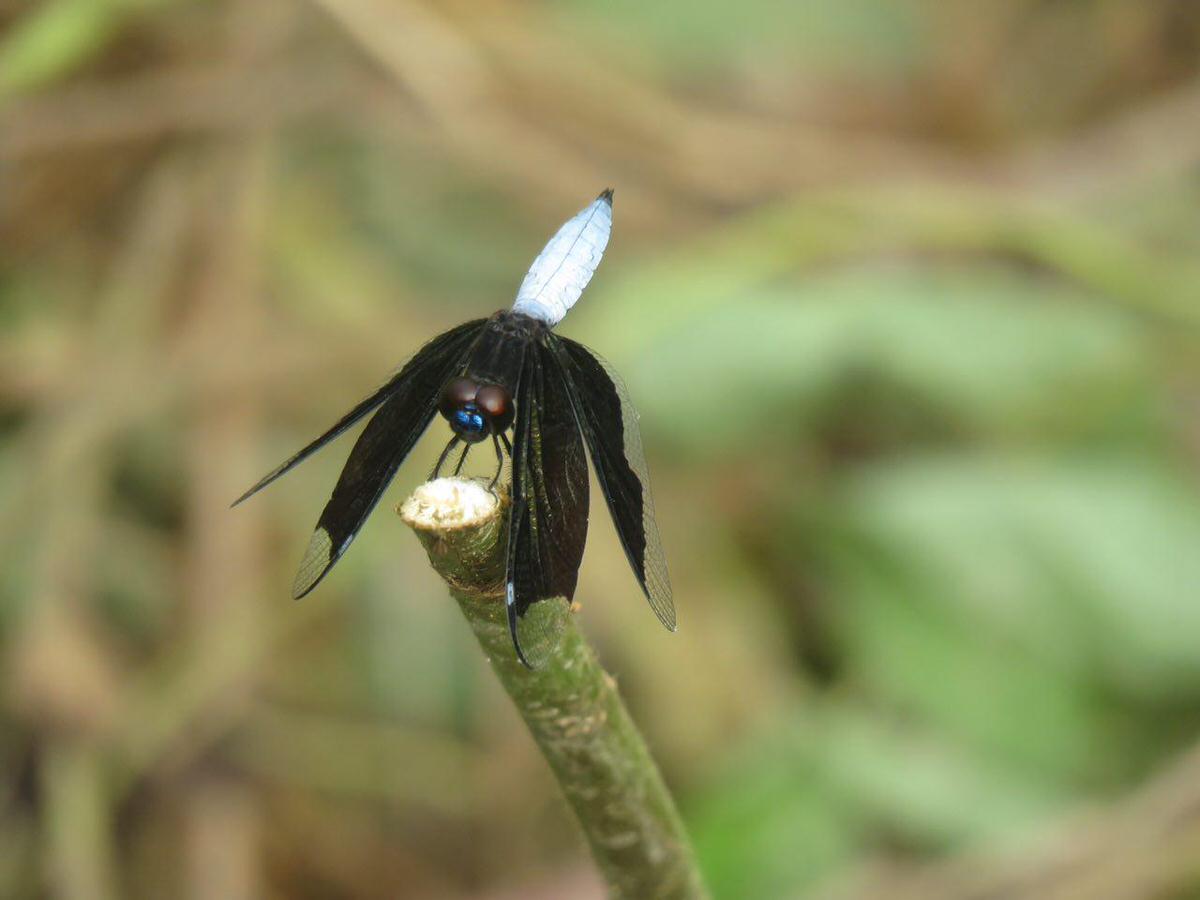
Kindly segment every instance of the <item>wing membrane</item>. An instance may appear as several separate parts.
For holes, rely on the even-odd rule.
[[[293,596],[299,598],[310,592],[343,554],[378,501],[397,469],[426,428],[435,413],[438,393],[445,381],[460,371],[465,357],[485,321],[477,320],[439,336],[422,348],[404,367],[392,383],[391,391],[355,443],[330,498],[321,515],[293,585]]]
[[[528,667],[540,667],[556,649],[566,624],[586,540],[588,505],[586,458],[581,434],[572,412],[567,387],[559,363],[546,348],[536,344],[528,349],[517,398],[518,412],[514,446],[513,473],[514,504],[510,526],[507,597],[509,624],[518,655]]]
[[[586,439],[601,487],[620,540],[641,587],[657,617],[670,630],[676,630],[676,618],[665,557],[656,523],[636,411],[618,374],[598,355],[581,344],[559,336],[552,336],[551,341],[566,374],[573,411]]]
[[[410,364],[404,367],[386,383],[354,407],[328,430],[270,472],[233,502],[232,506],[236,506],[267,486],[302,462],[326,444],[338,437],[387,400],[402,384],[410,374]],[[419,353],[437,353],[458,338],[461,334],[479,326],[483,320],[477,320],[463,325],[442,334],[425,345]]]

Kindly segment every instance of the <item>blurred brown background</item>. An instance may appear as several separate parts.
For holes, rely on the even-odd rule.
[[[528,263],[557,225],[608,185],[616,188],[615,235],[591,289],[561,327],[615,363],[638,401],[682,628],[670,636],[654,622],[598,507],[579,584],[584,625],[619,681],[677,795],[717,898],[1184,898],[1200,890],[1200,494],[1200,6],[1191,0],[806,0],[423,3],[398,0],[0,0],[0,723],[0,896],[74,898],[405,898],[600,897],[601,889],[554,784],[394,506],[430,467],[444,433],[427,435],[341,566],[302,604],[287,599],[294,567],[350,446],[344,439],[244,507],[227,504],[258,476],[323,429],[432,334],[509,304]]]

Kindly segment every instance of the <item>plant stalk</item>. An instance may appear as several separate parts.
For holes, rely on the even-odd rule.
[[[558,652],[540,670],[527,670],[517,659],[508,630],[503,590],[508,498],[493,499],[478,483],[459,479],[441,479],[421,485],[399,511],[424,546],[435,570],[445,580],[502,685],[515,704],[574,811],[612,898],[686,900],[707,897],[680,816],[642,737],[619,696],[614,679],[605,672],[571,616]]]

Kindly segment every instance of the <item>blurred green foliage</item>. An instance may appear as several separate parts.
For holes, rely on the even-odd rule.
[[[341,441],[244,509],[227,502],[371,388],[425,339],[457,321],[503,307],[547,234],[602,186],[616,187],[616,232],[593,287],[561,328],[612,359],[638,402],[682,629],[668,636],[642,605],[610,526],[597,510],[581,577],[582,615],[676,789],[717,898],[970,896],[1102,896],[1068,879],[1095,872],[1113,897],[1184,897],[1200,883],[1187,854],[1200,828],[1200,768],[1185,755],[1200,735],[1200,192],[1197,188],[1200,10],[1188,2],[924,2],[435,4],[363,0],[0,3],[0,651],[6,684],[0,750],[0,896],[403,897],[599,896],[552,783],[419,549],[388,510],[429,468],[441,440],[424,440],[344,562],[303,605],[286,600],[293,567],[348,448]],[[1038,844],[1081,862],[1076,868],[1039,865]]]
[[[911,4],[880,3],[876,0],[805,0],[785,4],[772,0],[754,0],[740,4],[737,15],[732,15],[728,6],[719,2],[672,0],[650,4],[627,0],[602,4],[569,0],[554,11],[575,26],[581,22],[617,39],[634,43],[659,60],[660,72],[669,79],[693,76],[729,65],[759,65],[768,69],[794,65],[798,58],[804,67],[839,72],[878,68],[881,72],[894,72],[918,60],[924,27],[918,8]]]

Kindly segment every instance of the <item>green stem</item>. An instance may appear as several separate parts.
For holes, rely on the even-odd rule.
[[[441,517],[438,523],[411,514],[406,503],[402,515],[424,545],[434,569],[444,578],[499,678],[551,768],[579,822],[613,898],[688,900],[707,897],[675,804],[643,740],[616,689],[615,681],[605,672],[571,616],[558,651],[544,667],[533,672],[523,667],[516,657],[509,634],[502,588],[507,522],[505,501],[471,522],[446,527],[454,515]]]

